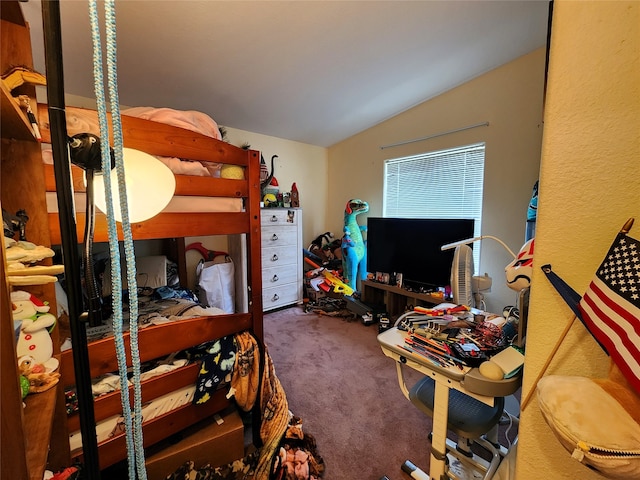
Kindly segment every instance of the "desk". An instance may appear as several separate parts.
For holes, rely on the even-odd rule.
[[[455,389],[490,406],[494,405],[494,397],[504,397],[513,393],[521,386],[521,375],[497,381],[488,379],[480,374],[478,368],[463,367],[462,370],[456,367],[440,367],[429,362],[425,357],[409,352],[402,348],[407,333],[394,327],[382,333],[377,337],[383,352],[387,356],[395,360],[402,391],[408,399],[408,390],[402,379],[401,369],[403,364],[432,378],[435,382],[432,441],[429,477],[434,480],[445,478],[445,466],[448,417],[449,389]]]

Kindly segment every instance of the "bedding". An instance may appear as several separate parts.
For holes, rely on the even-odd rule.
[[[142,407],[142,415],[145,422],[190,403],[201,404],[209,400],[213,392],[230,384],[232,371],[235,363],[235,354],[236,348],[233,336],[227,336],[200,346],[170,355],[168,359],[161,359],[144,364],[140,378],[140,382],[165,374],[194,362],[201,364],[197,380],[194,384],[182,387],[144,403]],[[113,415],[96,423],[97,442],[101,442],[124,432],[122,415]],[[121,377],[113,372],[96,379],[92,382],[92,392],[95,398],[121,389]],[[66,408],[68,416],[78,411],[74,388],[66,390],[67,404]],[[82,449],[82,438],[79,430],[69,434],[70,451]],[[129,380],[127,385],[133,384]]]
[[[187,404],[193,401],[196,388],[195,385],[187,386],[164,395],[144,404],[142,408],[142,415],[145,421],[150,420]],[[118,435],[124,432],[124,419],[121,415],[116,415],[96,423],[96,435],[98,443]],[[69,434],[69,442],[71,451],[82,450],[82,437],[80,431],[76,431]]]
[[[229,212],[243,212],[243,202],[242,198],[198,196],[179,196],[175,195],[161,213],[178,213],[201,212],[206,213]],[[156,156],[156,158],[168,166],[174,174],[180,175],[221,178],[222,164],[178,159],[174,157],[162,157]],[[58,213],[57,192],[46,192],[47,213]],[[74,201],[76,212],[86,212],[86,196],[84,192],[74,192]],[[46,148],[43,152],[43,164],[53,165],[52,151]]]
[[[153,121],[186,129],[209,136],[218,140],[222,140],[222,136],[219,128],[217,124],[210,116],[205,113],[191,110],[187,111],[176,110],[169,108],[139,107],[134,107],[121,111],[121,115],[126,115]]]
[[[210,162],[203,162],[186,159],[181,159],[176,157],[154,156],[167,166],[174,174],[181,175],[195,176],[214,177],[221,177],[220,172],[222,164]],[[43,144],[42,157],[44,165],[53,165],[53,153],[48,144]]]
[[[224,310],[214,307],[204,307],[198,303],[197,297],[192,291],[176,286],[163,286],[158,288],[140,287],[138,297],[138,325],[140,329],[153,325],[161,325],[177,321],[204,316],[213,316],[226,314]],[[87,341],[93,341],[113,336],[113,326],[110,309],[111,305],[110,291],[103,298],[103,312],[105,319],[103,325],[87,328]],[[129,331],[129,314],[128,297],[125,290],[123,298],[123,331]],[[66,293],[61,288],[56,291],[57,304],[67,305]],[[65,341],[61,347],[61,351],[71,350],[72,346],[70,341]]]
[[[222,141],[222,137],[219,127],[213,119],[204,113],[195,111],[180,111],[167,108],[137,107],[123,110],[120,114],[153,121],[190,130]],[[200,161],[183,158],[160,156],[154,156],[165,164],[176,175],[235,178],[239,177],[222,174],[223,164],[214,162]],[[43,144],[42,158],[45,164],[53,164],[53,158],[52,151],[48,144]],[[245,178],[243,174],[238,178]]]
[[[226,313],[217,307],[204,307],[200,305],[192,292],[186,289],[166,287],[154,288],[153,294],[146,296],[139,296],[138,311],[138,327],[143,328],[153,325],[159,325],[196,317],[222,315]],[[112,319],[108,318],[103,326],[97,327],[100,333],[98,337],[92,336],[92,340],[111,336],[113,332]],[[124,298],[123,306],[124,331],[128,331],[129,316],[128,299]],[[104,300],[105,305],[110,306],[111,299],[109,297]],[[88,329],[87,336],[91,334]]]
[[[191,196],[174,196],[161,213],[191,213],[243,212],[243,202],[241,198],[221,197]],[[54,192],[46,192],[47,213],[58,213],[57,197]],[[77,212],[82,213],[86,211],[86,197],[84,193],[74,193],[74,201]]]

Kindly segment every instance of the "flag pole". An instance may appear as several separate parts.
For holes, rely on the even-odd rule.
[[[549,366],[553,358],[557,352],[561,344],[568,333],[573,324],[577,318],[577,315],[574,315],[572,319],[568,323],[565,328],[558,340],[551,353],[547,359],[542,369],[535,380],[530,390],[521,405],[521,411],[524,411],[531,398],[533,393],[536,389],[537,385]]]
[[[575,314],[568,323],[558,340],[551,353],[547,359],[541,371],[540,371],[531,388],[521,405],[521,411],[524,411],[532,396],[540,380],[548,368],[553,358],[557,352],[562,342],[568,333],[573,324],[577,318]],[[631,229],[634,223],[634,218],[629,218],[622,227],[620,231],[621,234],[627,234]]]

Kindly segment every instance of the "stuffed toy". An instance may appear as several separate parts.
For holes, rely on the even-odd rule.
[[[341,248],[341,240],[335,240],[332,232],[328,231],[318,236],[312,241],[308,247],[309,252],[317,256],[319,261],[323,265],[325,265],[329,262],[336,259],[336,257],[333,250]],[[341,267],[341,260],[336,268]]]
[[[366,244],[361,233],[366,231],[367,227],[358,225],[357,218],[359,214],[368,212],[369,208],[368,203],[359,199],[350,199],[346,205],[344,215],[344,234],[341,245],[344,282],[355,291],[357,290],[357,279],[365,280],[367,276],[367,270]]]
[[[54,256],[54,252],[51,248],[34,244],[27,241],[16,241],[11,238],[5,238],[5,246],[6,250],[5,254],[7,262],[7,280],[9,284],[13,286],[40,285],[57,282],[57,275],[63,273],[64,269],[64,265],[32,265],[36,262]]]
[[[19,370],[21,377],[26,379],[28,387],[28,393],[40,393],[46,391],[55,386],[58,382],[61,374],[57,372],[48,371],[45,365],[37,363],[33,357],[27,355],[19,358],[18,363]],[[25,391],[23,391],[23,398],[26,396]]]
[[[27,263],[33,263],[48,258],[53,257],[55,253],[52,249],[44,246],[36,245],[27,241],[15,241],[11,239],[5,239],[6,252],[5,255],[8,264],[19,262],[24,264]]]
[[[36,363],[41,364],[49,365],[56,359],[52,359],[53,351],[53,343],[48,331],[56,324],[56,317],[48,312],[50,307],[29,293],[24,291],[15,291],[11,293],[13,319],[22,321],[21,329],[16,348],[18,357],[27,356],[33,357]]]

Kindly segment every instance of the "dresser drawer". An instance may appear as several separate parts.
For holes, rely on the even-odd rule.
[[[288,225],[293,226],[298,225],[299,219],[298,210],[294,209],[263,209],[261,212],[261,223],[262,227],[277,226],[281,226]]]
[[[263,302],[263,310],[269,310],[294,303],[297,303],[300,299],[301,286],[297,283],[290,283],[288,284],[270,288],[264,288],[262,296]]]
[[[269,288],[282,285],[289,283],[293,283],[297,282],[299,277],[298,266],[297,265],[284,265],[277,267],[263,269],[262,276],[262,282],[263,288]]]
[[[302,249],[298,250],[297,246],[285,246],[281,247],[262,248],[262,266],[263,270],[283,265],[297,264],[302,255]]]
[[[298,233],[296,228],[270,227],[263,227],[261,234],[261,245],[263,249],[265,248],[279,246],[296,246],[298,239]]]

